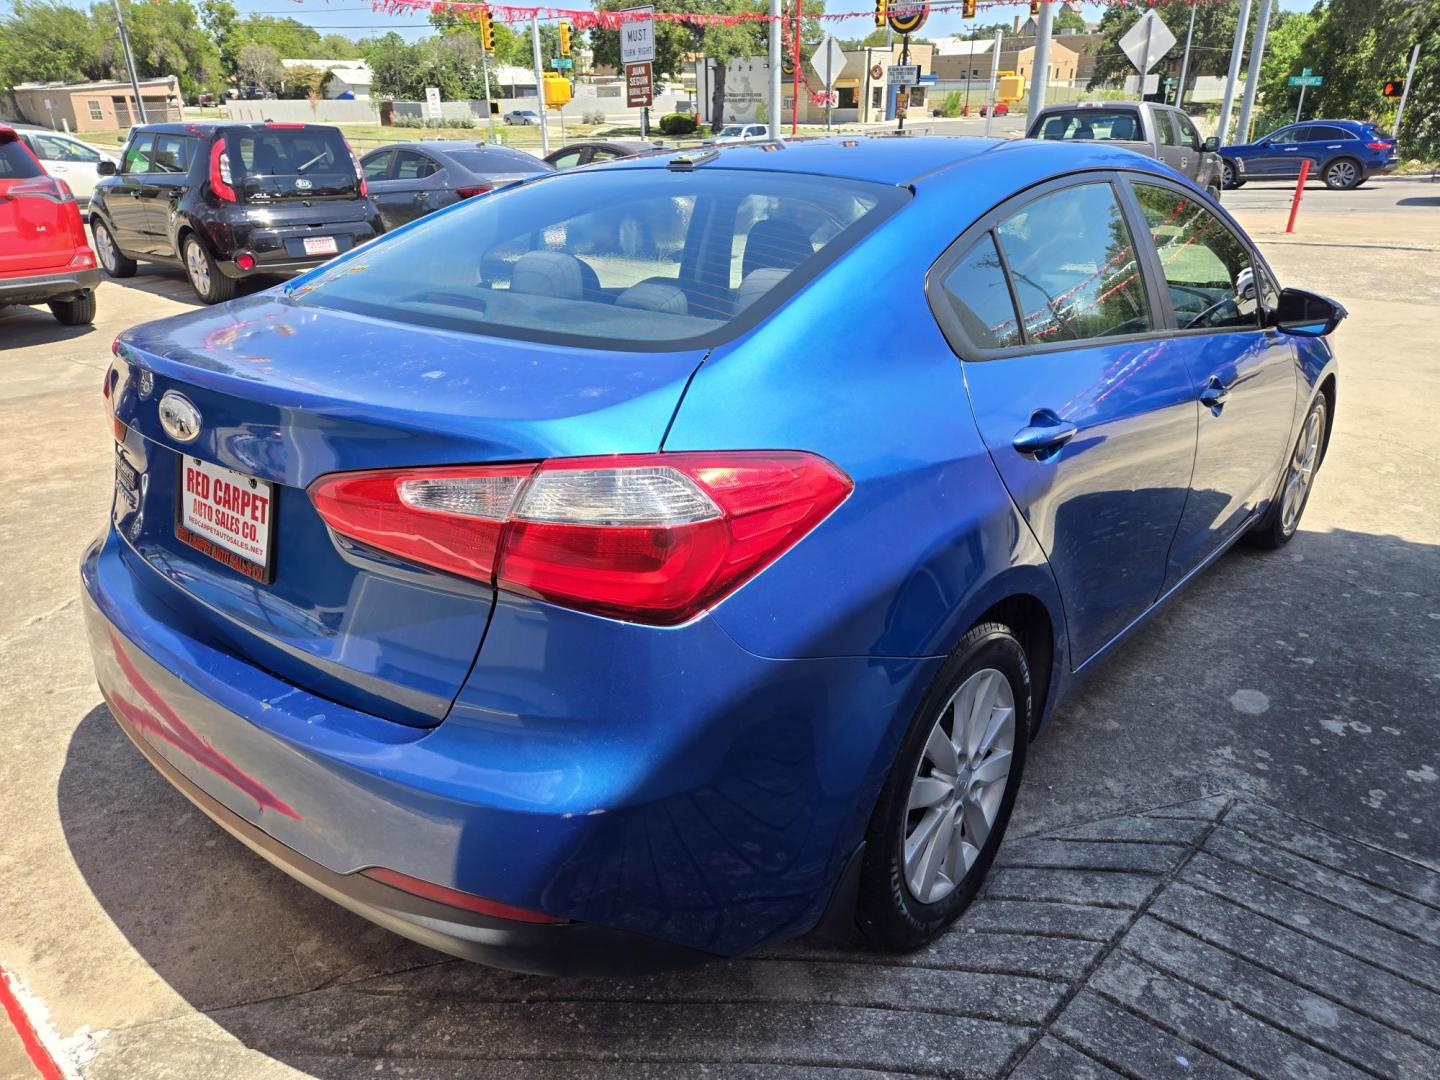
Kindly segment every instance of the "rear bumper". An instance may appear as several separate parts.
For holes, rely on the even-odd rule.
[[[709,617],[663,632],[565,612],[553,620],[532,601],[500,601],[468,689],[442,724],[426,730],[386,721],[313,695],[192,634],[181,597],[112,530],[88,550],[82,563],[86,621],[98,682],[116,718],[168,778],[220,823],[292,876],[382,926],[436,948],[496,966],[534,972],[623,972],[675,966],[706,956],[731,956],[811,930],[822,915],[847,857],[859,841],[898,733],[892,720],[908,716],[938,661],[841,656],[805,661],[768,660],[744,651]],[[563,925],[513,924],[418,900],[357,874],[374,866],[573,922]]]
[[[292,276],[314,268],[324,263],[335,256],[327,256],[322,258],[302,259],[278,259],[265,262],[257,262],[255,266],[248,270],[240,268],[233,260],[217,260],[217,267],[225,276],[239,280],[261,276]]]
[[[88,291],[92,291],[99,285],[100,273],[98,267],[86,270],[69,270],[65,272],[13,278],[0,277],[0,302],[15,304],[35,304],[71,298]]]

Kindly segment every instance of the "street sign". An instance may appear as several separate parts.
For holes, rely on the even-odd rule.
[[[1154,11],[1150,9],[1119,40],[1119,47],[1141,73],[1148,73],[1152,66],[1175,46],[1177,39],[1164,22]]]
[[[568,70],[573,68],[573,60],[569,58],[553,58],[550,65],[557,70]]]
[[[427,87],[425,91],[425,102],[424,111],[426,118],[436,120],[442,119],[441,93],[438,87]]]
[[[1323,76],[1314,76],[1309,74],[1309,69],[1305,69],[1305,74],[1298,76],[1290,76],[1287,80],[1287,84],[1292,87],[1308,87],[1319,86],[1323,84]]]
[[[834,36],[828,34],[811,57],[811,65],[827,90],[833,89],[845,65],[845,55],[843,49]]]
[[[919,81],[919,65],[889,65],[886,70],[886,77],[888,82],[893,85],[916,85]]]
[[[653,88],[652,65],[647,62],[625,64],[626,94],[627,108],[647,108],[653,103]]]
[[[622,64],[654,63],[655,55],[655,29],[653,17],[623,21],[620,29],[621,57]],[[653,15],[654,9],[651,5],[622,10],[619,14],[623,16],[637,14]]]
[[[912,0],[890,0],[886,9],[886,20],[890,28],[897,33],[908,34],[918,31],[925,24],[929,11],[929,3]]]

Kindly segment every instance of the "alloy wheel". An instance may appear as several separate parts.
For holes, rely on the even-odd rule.
[[[1330,167],[1327,179],[1333,187],[1346,188],[1353,186],[1357,175],[1355,166],[1351,162],[1343,160],[1335,163]]]
[[[187,271],[196,290],[202,297],[209,297],[211,290],[211,285],[208,261],[198,241],[192,238],[186,242],[185,250]]]
[[[1222,168],[1222,187],[1229,188],[1234,184],[1234,173],[1232,165],[1228,161],[1223,163]]]
[[[1311,411],[1290,463],[1281,497],[1281,527],[1287,536],[1295,530],[1313,480],[1318,462],[1323,432],[1323,411],[1317,407]]]
[[[116,265],[115,258],[116,254],[113,240],[108,229],[101,225],[93,230],[97,253],[104,269],[109,273],[113,275]]]
[[[1015,711],[1013,691],[1004,673],[987,667],[969,676],[942,710],[931,731],[911,785],[902,845],[904,877],[910,894],[921,903],[936,903],[953,892],[979,857],[999,812],[1009,780],[1015,736]]]

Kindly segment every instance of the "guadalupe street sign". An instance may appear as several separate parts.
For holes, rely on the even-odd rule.
[[[1323,85],[1323,76],[1316,76],[1307,74],[1297,76],[1290,76],[1287,80],[1287,84],[1292,87],[1311,87]]]

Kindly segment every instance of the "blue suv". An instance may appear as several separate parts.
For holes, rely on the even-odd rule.
[[[1289,179],[1298,176],[1302,159],[1311,159],[1312,175],[1322,179],[1330,189],[1343,190],[1357,187],[1372,176],[1392,172],[1397,163],[1395,140],[1372,123],[1349,120],[1315,120],[1282,127],[1254,143],[1222,147],[1223,186],[1228,189],[1238,187],[1250,180]]]

